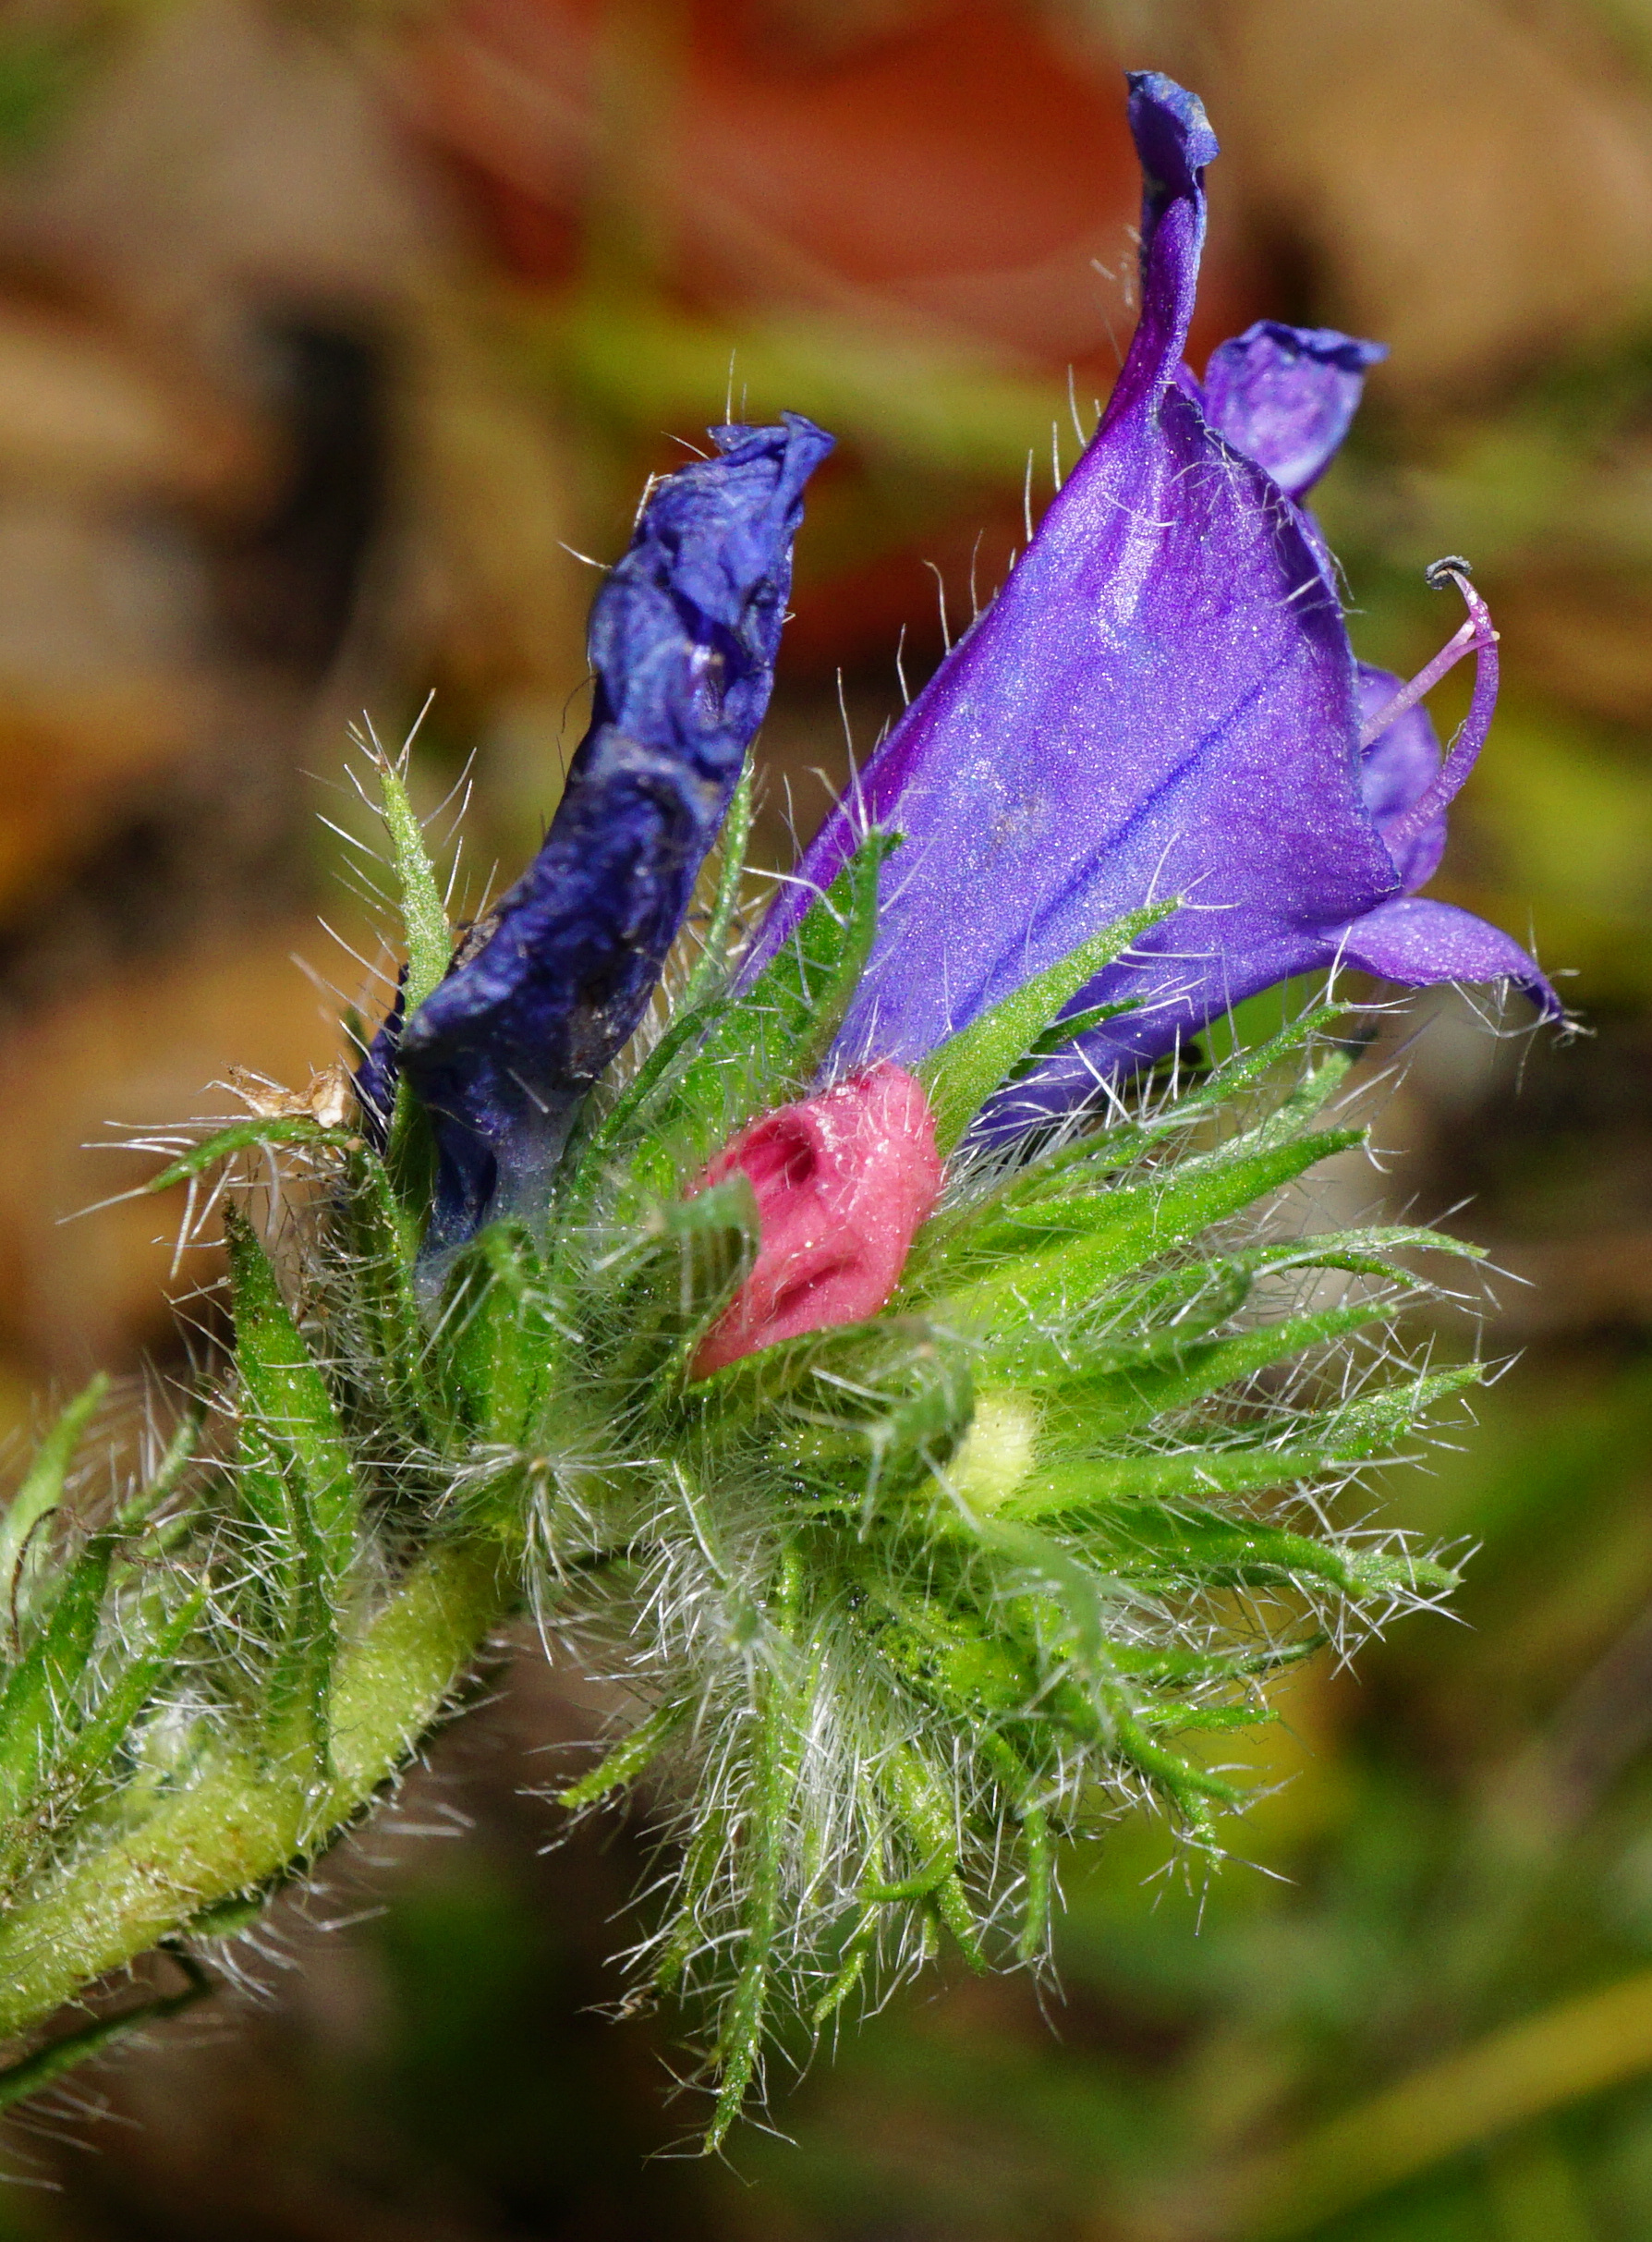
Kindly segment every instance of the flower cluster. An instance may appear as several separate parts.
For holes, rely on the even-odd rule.
[[[350,1112],[298,1100],[176,1151],[155,1188],[272,1155],[298,1185],[266,1237],[227,1200],[235,1362],[114,1516],[89,1525],[66,1495],[95,1394],[55,1429],[0,1527],[14,1621],[0,1713],[1,2029],[23,2031],[159,1940],[185,1961],[245,1923],[370,1803],[455,1700],[489,1634],[520,1607],[625,1687],[632,1716],[561,1799],[572,1810],[654,1781],[665,1863],[638,1959],[646,1984],[698,1997],[716,2143],[760,2074],[775,2017],[825,2018],[950,1940],[973,1965],[1046,1955],[1060,1841],[1151,1800],[1210,1858],[1233,1786],[1198,1743],[1263,1718],[1269,1672],[1452,1585],[1397,1535],[1340,1522],[1332,1498],[1472,1374],[1395,1366],[1391,1326],[1415,1250],[1459,1250],[1427,1231],[1305,1232],[1279,1198],[1361,1132],[1327,1116],[1354,1061],[1326,1005],[1202,1078],[1152,1066],[1245,995],[1340,960],[1391,981],[1510,980],[1558,1010],[1536,966],[1494,929],[1420,896],[1496,697],[1495,633],[1460,564],[1468,623],[1409,687],[1354,663],[1323,540],[1299,500],[1343,434],[1376,347],[1329,332],[1261,325],[1215,353],[1201,384],[1183,365],[1214,142],[1195,98],[1152,74],[1130,90],[1145,181],[1141,323],[1099,431],[1002,591],[886,739],[748,940],[743,883],[752,742],[771,688],[805,482],[831,442],[807,420],[712,431],[717,453],[655,485],[592,615],[594,714],[539,858],[485,920],[455,938],[396,764],[379,768],[407,954],[395,1005],[358,1063]],[[1421,695],[1461,655],[1479,669],[1464,732],[1442,755]],[[119,2015],[38,2048],[0,2090],[18,2094],[109,2036]],[[681,937],[714,856],[698,951]]]

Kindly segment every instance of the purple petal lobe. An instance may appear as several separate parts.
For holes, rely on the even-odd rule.
[[[442,1176],[429,1244],[437,1250],[464,1237],[492,1212],[536,1210],[582,1099],[641,1018],[769,701],[805,481],[832,444],[813,423],[788,414],[782,428],[713,430],[721,457],[686,468],[654,486],[628,551],[610,574],[593,609],[589,648],[597,676],[591,727],[572,762],[563,798],[539,857],[501,904],[485,932],[407,1023],[401,1040],[401,1066],[435,1121]]]
[[[1144,175],[1141,233],[1142,308],[1132,346],[1109,402],[1102,429],[1137,409],[1177,375],[1194,308],[1206,220],[1203,172],[1220,151],[1199,99],[1160,72],[1129,73],[1129,123]]]
[[[1201,196],[1203,171],[1221,152],[1199,97],[1159,71],[1128,72],[1130,128],[1143,174],[1145,201],[1150,220],[1156,220],[1171,203]]]
[[[1305,329],[1262,321],[1212,352],[1203,384],[1206,416],[1211,427],[1236,449],[1260,464],[1287,494],[1297,499],[1318,479],[1344,438],[1362,396],[1367,369],[1387,357],[1387,347],[1327,329]]]
[[[1563,1017],[1561,1000],[1534,961],[1511,937],[1463,909],[1433,899],[1400,895],[1340,928],[1303,929],[1270,949],[1255,948],[1223,958],[1223,1003],[1209,1003],[1210,981],[1201,981],[1199,1001],[1191,1007],[1172,986],[1163,988],[1151,1010],[1107,1024],[992,1101],[974,1132],[980,1140],[1007,1140],[1096,1098],[1105,1081],[1186,1043],[1215,1013],[1294,976],[1342,965],[1410,988],[1450,982],[1511,982],[1522,989],[1548,1019]],[[1221,951],[1220,921],[1210,938]],[[1119,976],[1116,986],[1128,989],[1128,978]]]
[[[1439,739],[1426,709],[1419,704],[1407,710],[1363,749],[1359,785],[1367,810],[1391,850],[1401,884],[1408,894],[1425,883],[1439,864],[1447,835],[1447,821],[1443,809],[1410,840],[1396,849],[1390,836],[1401,818],[1409,812],[1437,778],[1443,758]],[[1358,667],[1358,701],[1362,724],[1379,713],[1400,689],[1402,681],[1391,673],[1361,664]]]
[[[1535,962],[1511,937],[1464,909],[1428,898],[1403,895],[1379,906],[1344,929],[1340,946],[1341,960],[1381,979],[1412,987],[1451,982],[1512,981],[1524,991],[1547,1018],[1559,1019],[1564,1012],[1559,996]]]

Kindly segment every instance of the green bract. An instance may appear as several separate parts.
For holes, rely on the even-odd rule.
[[[735,1127],[809,1089],[871,949],[882,837],[870,839],[748,988],[730,980],[739,846],[728,847],[708,947],[648,1045],[601,1094],[567,1151],[542,1231],[503,1222],[415,1282],[428,1185],[415,1112],[399,1115],[383,1162],[354,1130],[298,1115],[245,1121],[176,1159],[154,1186],[199,1176],[256,1146],[292,1178],[283,1221],[265,1237],[229,1202],[235,1360],[153,1470],[110,1518],[89,1526],[67,1489],[101,1388],[70,1405],[0,1524],[10,1614],[0,1736],[6,1911],[0,1924],[0,2029],[30,2033],[63,2002],[162,1940],[181,1955],[240,1927],[359,1814],[455,1703],[492,1634],[525,1607],[627,1688],[634,1714],[561,1804],[585,1809],[648,1777],[669,1865],[638,1967],[650,1986],[685,1990],[709,2018],[715,2144],[755,2081],[777,2015],[813,2020],[950,1942],[974,1965],[1046,1956],[1059,1844],[1137,1800],[1164,1807],[1196,1852],[1219,1853],[1216,1811],[1239,1795],[1197,1741],[1265,1719],[1269,1672],[1452,1585],[1391,1535],[1336,1527],[1327,1499],[1476,1373],[1383,1370],[1407,1255],[1464,1248],[1418,1229],[1299,1234],[1276,1196],[1361,1136],[1324,1118],[1352,1064],[1322,1008],[1200,1080],[1146,1084],[1101,1125],[1067,1126],[1032,1151],[971,1150],[969,1118],[1027,1060],[1091,1023],[1055,1016],[1157,913],[1120,921],[933,1055],[922,1070],[951,1167],[895,1298],[870,1321],[782,1343],[697,1382],[695,1351],[753,1264],[759,1221],[745,1176],[683,1197]],[[385,791],[420,987],[439,969],[436,890],[395,773]],[[109,2021],[30,2056],[10,2088],[20,2093],[112,2036]]]

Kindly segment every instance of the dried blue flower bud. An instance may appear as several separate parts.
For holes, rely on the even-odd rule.
[[[406,1014],[407,967],[403,967],[398,975],[392,1005],[362,1054],[353,1079],[364,1129],[375,1151],[383,1155],[386,1148],[394,1115],[399,1067],[399,1052]]]
[[[653,486],[628,551],[612,571],[594,606],[589,644],[597,679],[591,725],[573,761],[562,799],[541,853],[402,1031],[400,1066],[434,1121],[440,1170],[428,1248],[438,1252],[462,1240],[493,1212],[538,1211],[580,1102],[640,1020],[683,921],[703,859],[715,839],[771,688],[805,482],[833,440],[804,418],[787,413],[782,427],[713,429],[720,457],[686,467]]]

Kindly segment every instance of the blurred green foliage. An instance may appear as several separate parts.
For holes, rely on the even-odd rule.
[[[0,164],[30,154],[43,142],[75,99],[93,62],[92,43],[81,27],[17,20],[0,24]]]

